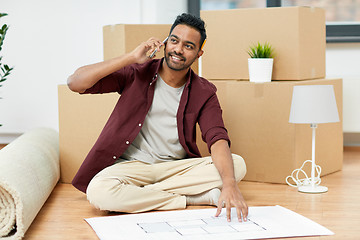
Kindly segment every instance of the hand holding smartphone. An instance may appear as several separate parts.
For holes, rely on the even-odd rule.
[[[153,58],[158,50],[158,48],[157,48],[150,54],[149,58]],[[168,37],[167,37],[163,40],[163,44],[165,44],[168,39]]]

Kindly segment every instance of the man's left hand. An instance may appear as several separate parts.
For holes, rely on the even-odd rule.
[[[218,217],[222,211],[223,203],[225,203],[227,220],[231,222],[231,208],[233,205],[236,209],[239,222],[246,221],[247,221],[248,211],[248,207],[236,183],[234,184],[224,185],[222,189],[221,195],[220,195],[218,203],[217,211],[215,216]]]

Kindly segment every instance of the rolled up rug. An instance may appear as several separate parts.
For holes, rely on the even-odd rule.
[[[2,149],[0,151],[0,239],[19,239],[23,238],[27,230],[54,188],[58,181],[60,176],[59,157],[59,135],[57,131],[46,128],[37,128],[25,133]]]

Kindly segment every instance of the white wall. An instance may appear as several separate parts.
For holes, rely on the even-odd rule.
[[[175,21],[176,16],[184,12],[187,12],[187,1],[185,0],[141,0],[142,12],[142,23],[155,24],[161,23],[164,24],[171,24]]]
[[[328,78],[336,77],[343,78],[343,131],[347,133],[360,133],[360,43],[328,43],[326,53],[326,73]]]
[[[109,0],[105,1],[97,0],[53,0],[49,1],[43,0],[1,0],[1,12],[7,12],[8,16],[1,18],[0,24],[6,23],[10,25],[0,56],[4,56],[3,62],[15,67],[8,79],[0,89],[0,117],[0,121],[3,125],[0,129],[0,143],[7,143],[20,134],[35,127],[50,127],[58,130],[58,114],[57,85],[66,83],[67,77],[78,67],[87,64],[101,61],[103,57],[103,50],[102,27],[109,24],[128,23],[136,24],[141,23],[172,23],[176,15],[187,11],[186,0],[165,1],[161,0]]]

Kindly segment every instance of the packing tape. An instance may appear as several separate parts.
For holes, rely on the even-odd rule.
[[[254,86],[254,97],[257,98],[262,98],[264,94],[264,85],[266,84],[259,83],[255,83]]]
[[[116,25],[110,25],[110,31],[113,32],[115,31]]]
[[[316,76],[316,68],[312,67],[311,70],[311,78],[315,78]]]

